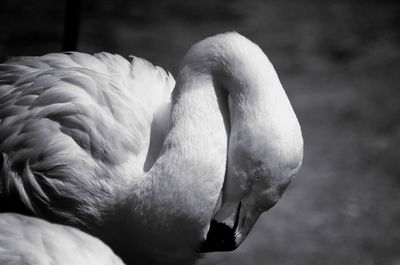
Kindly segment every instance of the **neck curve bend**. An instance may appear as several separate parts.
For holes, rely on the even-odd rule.
[[[274,118],[272,112],[281,111],[279,104],[275,104],[274,100],[287,100],[274,69],[260,48],[256,45],[237,33],[226,33],[205,39],[192,47],[184,59],[173,94],[170,126],[159,157],[151,169],[141,180],[140,187],[134,187],[128,200],[129,215],[134,224],[126,223],[132,233],[131,238],[147,238],[138,246],[129,245],[124,252],[131,253],[134,261],[136,256],[135,249],[148,252],[148,262],[168,264],[181,264],[176,260],[180,258],[182,264],[193,262],[197,255],[195,251],[204,237],[210,221],[224,181],[227,159],[238,137],[246,137],[246,133],[261,121]],[[286,110],[282,109],[281,115],[285,115]],[[151,225],[155,220],[160,221]],[[147,228],[152,225],[151,231]]]

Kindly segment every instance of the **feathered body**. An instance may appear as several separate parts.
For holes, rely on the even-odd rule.
[[[111,249],[98,239],[72,227],[54,224],[48,222],[40,219],[16,214],[0,214],[0,264],[5,265],[55,265],[123,265],[123,262],[113,253]]]
[[[40,57],[19,57],[0,65],[0,150],[3,154],[1,192],[3,196],[16,195],[32,213],[48,216],[57,220],[66,220],[72,224],[84,224],[86,219],[101,218],[100,210],[108,206],[103,204],[108,201],[115,201],[119,191],[137,177],[145,175],[144,163],[154,163],[154,158],[147,155],[150,144],[150,135],[152,123],[158,121],[153,118],[159,109],[164,110],[169,104],[169,98],[175,82],[173,78],[163,70],[155,67],[143,59],[135,58],[132,64],[120,56],[103,53],[92,56],[80,53],[51,54]],[[118,170],[128,171],[122,174]]]

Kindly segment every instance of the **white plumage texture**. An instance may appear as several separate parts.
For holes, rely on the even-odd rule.
[[[0,214],[0,264],[5,265],[73,265],[123,265],[124,263],[115,255],[111,249],[98,239],[74,228],[62,225],[54,224],[48,222],[40,219],[16,214]]]
[[[130,165],[137,175],[143,174],[143,168],[150,142],[150,129],[157,111],[169,105],[170,94],[174,85],[174,79],[163,70],[142,59],[135,57],[132,64],[120,56],[103,53],[92,56],[80,53],[50,54],[40,57],[21,57],[13,59],[0,66],[0,150],[3,154],[2,178],[3,192],[16,192],[30,210],[36,212],[55,198],[48,198],[54,193],[64,194],[69,203],[80,203],[75,200],[84,196],[89,200],[97,200],[88,196],[97,189],[107,190],[112,188],[108,181],[112,177],[105,174],[96,174],[96,170],[105,172],[108,168],[121,165],[134,156],[134,163]],[[55,210],[61,217],[66,214],[61,207]],[[96,175],[96,183],[91,182],[92,175]],[[121,183],[127,180],[119,179]]]
[[[207,38],[194,45],[185,56],[176,84],[171,75],[143,59],[135,57],[129,62],[120,56],[101,52],[92,56],[82,53],[50,54],[39,57],[18,57],[0,65],[0,211],[24,212],[55,222],[75,226],[103,240],[128,264],[193,264],[199,257],[199,249],[206,251],[233,250],[245,239],[261,212],[266,211],[276,203],[302,163],[303,146],[300,125],[272,65],[259,47],[238,33],[226,33]],[[220,231],[212,228],[211,219],[229,230],[228,235],[206,231]],[[213,215],[222,188],[222,207]]]

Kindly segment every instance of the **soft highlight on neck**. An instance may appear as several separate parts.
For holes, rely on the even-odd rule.
[[[236,146],[244,146],[248,152],[256,154],[260,152],[259,146],[270,146],[271,150],[277,149],[277,157],[281,158],[297,156],[302,156],[303,145],[301,131],[296,115],[280,82],[274,67],[259,46],[237,33],[231,32],[210,37],[198,43],[191,48],[185,57],[183,64],[192,71],[210,77],[217,86],[219,86],[229,94],[229,106],[231,126],[230,133],[229,153],[233,154]]]

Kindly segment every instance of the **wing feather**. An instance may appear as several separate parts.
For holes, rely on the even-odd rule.
[[[159,119],[161,113],[168,113],[171,92],[175,82],[170,74],[143,59],[135,57],[129,62],[120,56],[107,53],[100,53],[93,56],[76,52],[65,54],[50,54],[39,57],[16,57],[0,65],[0,151],[3,155],[3,162],[1,166],[0,199],[15,195],[31,211],[37,213],[39,208],[45,214],[55,215],[61,218],[70,218],[69,211],[85,212],[96,215],[94,203],[105,199],[100,194],[113,190],[112,185],[125,183],[135,176],[120,176],[112,171],[119,172],[129,159],[131,172],[136,172],[136,177],[142,175],[151,140],[150,136],[164,134],[151,132],[152,128],[162,129],[157,124],[166,122]],[[158,152],[157,148],[152,147],[150,152]],[[165,114],[165,119],[169,120],[169,114]]]

